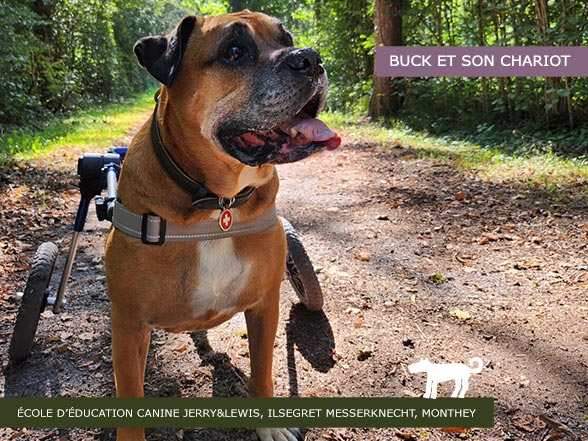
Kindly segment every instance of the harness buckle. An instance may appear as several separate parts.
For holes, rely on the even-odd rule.
[[[141,239],[142,243],[149,245],[161,245],[165,242],[166,224],[166,220],[154,214],[148,213],[142,214]],[[158,238],[154,241],[149,238],[155,237]]]

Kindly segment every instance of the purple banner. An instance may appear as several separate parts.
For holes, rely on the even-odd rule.
[[[502,46],[474,47],[404,46],[376,46],[376,76],[383,77],[441,77],[445,76],[474,77],[588,77],[588,47],[566,46],[553,47],[547,46],[506,47]]]

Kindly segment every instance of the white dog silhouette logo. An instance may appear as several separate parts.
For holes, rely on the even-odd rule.
[[[423,398],[428,398],[435,399],[437,396],[437,387],[439,382],[455,381],[455,388],[451,396],[456,397],[463,398],[469,387],[469,379],[471,374],[477,374],[481,372],[483,368],[483,360],[477,356],[469,360],[470,367],[464,364],[458,363],[438,364],[430,362],[428,359],[423,359],[408,366],[409,373],[416,373],[427,372],[427,377],[426,390]]]

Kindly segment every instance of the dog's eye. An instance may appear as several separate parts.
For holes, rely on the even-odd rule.
[[[224,57],[226,61],[233,63],[239,60],[245,54],[245,50],[240,46],[236,45],[232,44],[234,45],[229,45],[228,49],[225,52]]]

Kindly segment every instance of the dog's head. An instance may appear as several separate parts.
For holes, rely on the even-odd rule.
[[[203,138],[214,142],[216,148],[246,165],[254,166],[270,163],[281,163],[297,161],[323,148],[334,149],[340,144],[340,138],[316,117],[324,106],[327,92],[327,78],[318,52],[310,48],[295,48],[291,36],[277,19],[259,13],[243,12],[207,18],[186,17],[170,35],[146,37],[138,41],[134,49],[140,64],[167,88],[172,108],[189,113],[188,119],[181,123],[199,131]]]
[[[428,359],[424,358],[412,364],[408,365],[408,369],[409,373],[416,373],[425,372],[427,369],[431,364],[431,363]]]

